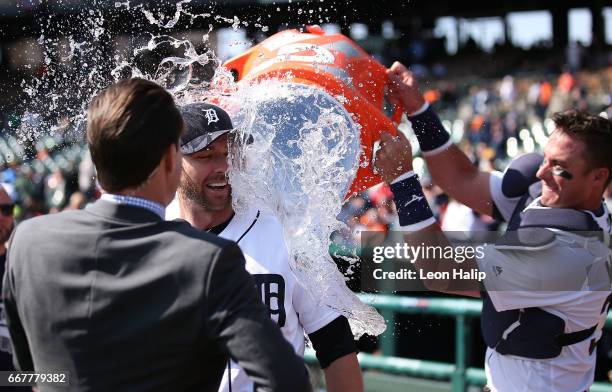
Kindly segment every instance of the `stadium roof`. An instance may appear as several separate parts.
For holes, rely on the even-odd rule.
[[[394,17],[400,17],[402,12],[443,16],[454,16],[473,17],[502,15],[511,11],[520,11],[552,9],[584,8],[602,6],[607,3],[602,0],[520,0],[484,1],[466,0],[461,1],[451,0],[438,0],[434,1],[420,0],[405,1],[389,0],[376,1],[366,0],[226,0],[217,1],[209,0],[190,0],[189,5],[195,8],[208,8],[213,7],[217,10],[238,12],[246,7],[251,10],[257,9],[266,10],[284,4],[291,4],[303,6],[313,5],[317,7],[324,5],[336,5],[346,12],[347,17],[356,17],[372,15],[382,15]],[[134,7],[140,4],[149,7],[174,7],[177,1],[161,0],[148,1],[144,0],[97,0],[93,1],[71,0],[0,0],[0,17],[20,18],[36,12],[73,13],[78,12],[86,8],[111,9],[122,3]]]
[[[283,12],[287,6],[293,6],[294,12],[300,21],[307,23],[309,18],[327,16],[330,12],[319,11],[319,7],[328,8],[334,16],[341,16],[343,20],[367,23],[377,22],[384,19],[395,19],[410,15],[419,15],[429,17],[450,16],[473,17],[496,16],[503,15],[509,12],[548,9],[548,10],[576,8],[602,7],[606,3],[602,0],[519,0],[485,1],[465,0],[461,1],[451,0],[438,0],[434,1],[422,0],[405,1],[401,0],[347,0],[223,0],[219,1],[205,0],[192,0],[187,2],[189,7],[197,11],[213,10],[226,16],[231,13],[245,17],[273,11],[272,18],[286,18],[288,13],[276,11],[280,7]],[[26,18],[34,14],[47,13],[65,14],[78,13],[90,7],[108,11],[126,4],[133,8],[139,5],[150,7],[175,8],[177,1],[159,0],[148,1],[142,0],[98,0],[92,1],[70,0],[0,0],[0,19]],[[305,12],[297,16],[297,8],[301,8],[305,11],[312,9],[316,11],[312,14]]]

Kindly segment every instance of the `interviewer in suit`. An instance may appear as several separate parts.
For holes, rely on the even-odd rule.
[[[177,146],[184,124],[170,94],[155,83],[137,78],[114,84],[93,99],[88,112],[87,138],[100,185],[106,191],[102,198],[85,209],[44,216],[25,221],[16,229],[10,245],[3,290],[9,330],[12,339],[16,365],[19,369],[40,372],[69,372],[69,386],[39,384],[39,391],[216,391],[229,355],[244,368],[262,391],[301,391],[310,389],[304,365],[284,339],[258,298],[251,278],[244,268],[244,258],[236,244],[192,228],[187,223],[164,221],[164,208],[173,198],[180,178],[181,156]]]

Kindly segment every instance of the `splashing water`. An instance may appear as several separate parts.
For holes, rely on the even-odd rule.
[[[291,256],[292,269],[299,281],[317,302],[337,310],[348,318],[356,336],[363,334],[379,335],[385,328],[384,320],[374,309],[362,303],[346,286],[343,275],[339,272],[328,251],[330,234],[345,225],[336,219],[349,185],[357,169],[360,150],[359,129],[339,101],[322,90],[304,85],[268,80],[256,85],[238,87],[229,72],[220,67],[221,63],[209,47],[199,54],[192,42],[167,35],[152,35],[146,44],[133,50],[122,59],[117,56],[109,59],[109,52],[97,50],[95,44],[106,38],[102,13],[94,13],[83,22],[83,32],[68,35],[67,53],[60,56],[59,41],[40,37],[49,54],[47,78],[39,78],[22,86],[29,95],[33,107],[46,108],[47,113],[63,109],[78,131],[82,133],[85,116],[85,109],[93,96],[118,79],[137,77],[153,80],[166,87],[181,105],[232,93],[228,100],[234,120],[240,137],[251,142],[238,151],[233,151],[230,175],[236,211],[256,205],[259,209],[277,215],[284,228],[284,234]],[[115,3],[115,7],[122,12],[143,12],[149,23],[163,29],[174,27],[182,15],[187,15],[192,21],[198,18],[211,18],[219,24],[235,29],[241,26],[249,26],[249,22],[217,15],[189,13],[184,7],[190,0],[177,2],[176,11],[170,19],[154,14],[142,5],[130,6],[129,1]],[[34,111],[28,115],[19,134],[22,139],[32,140],[55,130],[52,126],[43,132],[41,124],[47,116]],[[174,54],[161,57],[153,69],[141,65],[150,63],[148,56],[157,51]],[[71,76],[62,69],[61,62],[72,62],[80,71]],[[257,20],[253,25],[265,32],[269,29]],[[201,41],[206,47],[208,37],[205,33]]]
[[[357,169],[360,147],[359,129],[343,106],[324,91],[310,86],[269,80],[259,84],[241,87],[231,100],[241,109],[234,114],[242,147],[238,150],[232,150],[230,176],[234,206],[237,211],[253,207],[277,215],[284,229],[284,236],[290,252],[292,269],[299,281],[317,301],[342,313],[350,320],[354,333],[358,336],[364,333],[378,335],[385,330],[384,320],[374,309],[365,305],[347,288],[342,275],[329,255],[330,234],[345,225],[336,219],[349,186]]]
[[[150,10],[143,9],[143,13],[144,13],[149,23],[168,29],[173,28],[178,22],[183,11],[183,5],[191,2],[191,0],[182,0],[176,4],[176,10],[174,15],[172,19],[163,25],[153,14]]]
[[[112,70],[111,74],[115,79],[140,77],[153,80],[166,88],[178,98],[191,86],[198,89],[208,88],[208,81],[197,77],[194,73],[194,68],[199,67],[218,68],[221,64],[210,49],[202,53],[198,53],[193,44],[188,40],[182,40],[166,35],[156,35],[151,37],[145,46],[133,50],[133,59],[137,58],[142,55],[154,52],[160,48],[177,50],[182,48],[182,53],[161,59],[155,71],[150,74],[133,65],[133,61],[123,61]]]
[[[186,39],[181,40],[164,34],[153,34],[145,45],[139,45],[140,34],[127,40],[126,48],[120,50],[117,42],[113,42],[113,33],[110,29],[113,17],[131,15],[145,15],[145,23],[139,25],[143,34],[147,34],[146,22],[157,28],[168,30],[175,27],[183,15],[189,24],[199,19],[209,19],[215,22],[216,28],[227,27],[236,29],[240,26],[247,26],[248,22],[240,21],[235,17],[229,18],[209,13],[193,14],[186,7],[192,0],[183,0],[178,3],[171,19],[147,9],[147,2],[131,5],[129,0],[124,2],[117,1],[109,15],[94,7],[83,12],[80,18],[68,21],[62,20],[56,14],[51,14],[40,23],[41,34],[36,41],[42,52],[43,60],[37,76],[21,83],[21,88],[27,96],[21,105],[27,112],[34,112],[41,116],[43,127],[38,122],[24,121],[16,136],[21,143],[31,142],[60,130],[56,124],[68,118],[74,139],[78,139],[84,128],[86,109],[92,98],[100,91],[119,79],[138,77],[155,81],[167,88],[179,98],[187,88],[199,84],[200,89],[207,88],[209,78],[198,77],[204,67],[217,68],[220,62],[212,52],[208,34],[214,29],[212,23],[208,25],[208,32],[203,34],[200,45],[206,48],[199,54],[193,43]],[[130,47],[136,47],[131,53],[119,53]]]

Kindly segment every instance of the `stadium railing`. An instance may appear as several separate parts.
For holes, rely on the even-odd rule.
[[[451,392],[465,392],[469,386],[482,386],[486,384],[486,379],[484,369],[467,367],[468,348],[471,343],[471,327],[467,320],[473,318],[480,317],[482,306],[482,301],[474,299],[434,298],[408,297],[376,294],[360,294],[359,298],[365,303],[377,308],[387,321],[387,329],[379,339],[382,356],[363,353],[358,354],[360,365],[364,370],[374,370],[385,373],[429,379],[450,381]],[[395,356],[393,339],[395,326],[393,322],[396,313],[413,314],[425,314],[455,318],[455,364],[397,357]],[[589,392],[612,392],[612,383],[597,382],[590,388]],[[313,350],[307,350],[305,357],[308,363],[317,363]],[[612,327],[612,317],[609,313],[605,326],[607,328]]]

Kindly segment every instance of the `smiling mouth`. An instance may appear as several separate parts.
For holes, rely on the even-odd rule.
[[[551,186],[547,184],[547,183],[543,181],[543,187],[545,187],[549,190],[555,192],[559,191],[558,190],[558,188],[556,187]]]
[[[216,182],[214,183],[206,184],[207,188],[215,190],[220,190],[225,189],[228,185],[228,183],[226,182]]]

